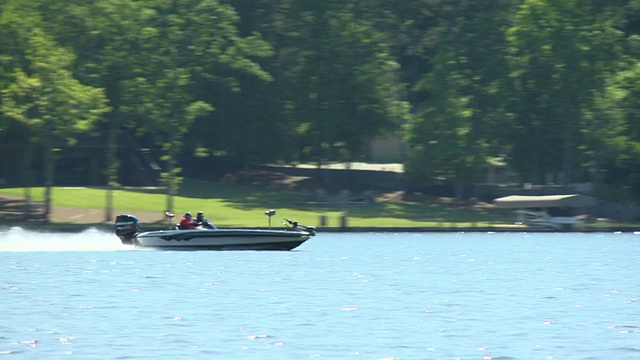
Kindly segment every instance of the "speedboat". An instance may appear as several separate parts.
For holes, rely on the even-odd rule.
[[[316,235],[315,227],[301,225],[290,219],[283,219],[284,229],[272,229],[270,225],[268,229],[230,228],[217,228],[213,226],[205,226],[190,230],[180,230],[176,227],[162,230],[141,231],[137,216],[126,214],[116,216],[116,234],[124,245],[132,245],[136,247],[167,250],[280,250],[284,251],[296,248],[312,237]],[[271,224],[271,218],[276,212],[272,209],[265,212],[269,217],[269,224]],[[174,214],[166,213],[168,218],[172,218]]]

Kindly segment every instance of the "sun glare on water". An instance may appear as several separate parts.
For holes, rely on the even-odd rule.
[[[28,231],[18,227],[13,227],[9,229],[0,231],[0,251],[104,251],[127,250],[130,248],[122,245],[120,241],[113,233],[109,233],[92,229],[77,233],[59,233]]]

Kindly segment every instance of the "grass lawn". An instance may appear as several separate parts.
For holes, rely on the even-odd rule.
[[[377,200],[370,204],[344,206],[337,203],[318,206],[301,204],[302,192],[290,190],[281,190],[185,179],[180,191],[174,199],[175,213],[179,215],[187,211],[195,212],[202,211],[218,226],[263,226],[267,224],[267,219],[263,212],[268,209],[277,209],[277,214],[273,219],[274,225],[279,224],[281,218],[290,218],[309,225],[318,225],[321,214],[326,216],[328,221],[327,226],[339,226],[341,215],[346,214],[348,218],[348,225],[356,227],[412,227],[445,226],[453,227],[486,226],[495,223],[509,223],[514,220],[510,212],[498,212],[488,209],[474,209],[416,201]],[[166,207],[166,196],[163,189],[124,188],[114,191],[114,209],[134,214],[138,211],[164,212]],[[53,205],[90,209],[104,209],[106,200],[105,189],[55,187],[52,193]],[[22,196],[25,190],[21,188],[0,189],[0,194]],[[32,188],[33,200],[43,200],[44,188]]]

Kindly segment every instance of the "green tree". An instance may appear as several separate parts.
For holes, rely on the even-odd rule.
[[[103,135],[106,134],[108,147],[106,158],[105,174],[107,178],[108,191],[106,193],[106,221],[113,221],[113,188],[118,185],[118,173],[122,160],[117,158],[118,140],[125,129],[137,129],[144,128],[145,124],[140,122],[136,115],[122,111],[121,107],[124,101],[127,81],[131,81],[144,71],[147,63],[139,49],[138,37],[145,29],[146,22],[153,14],[147,11],[142,3],[130,0],[88,1],[64,2],[65,8],[45,9],[44,13],[51,17],[50,23],[62,23],[58,30],[61,36],[73,36],[67,39],[78,55],[78,73],[90,84],[104,88],[113,110],[104,117],[104,121],[98,125]],[[50,2],[44,2],[42,6],[51,6]]]
[[[2,63],[12,70],[16,66],[20,66],[20,54],[24,53],[29,30],[37,25],[60,45],[74,53],[76,58],[71,69],[74,77],[84,84],[104,89],[113,110],[103,116],[94,126],[93,135],[106,136],[108,144],[107,161],[104,167],[108,185],[112,186],[117,184],[117,177],[120,161],[116,158],[117,144],[116,140],[126,118],[120,111],[121,81],[134,77],[135,70],[144,66],[144,61],[136,55],[135,42],[131,40],[140,32],[141,20],[145,15],[139,3],[130,0],[86,1],[81,0],[57,1],[34,0],[28,2],[17,0],[6,0],[9,5],[2,14],[1,40],[0,52],[5,51],[7,61]],[[107,202],[106,221],[112,221],[112,192],[107,191]],[[22,161],[24,173],[30,171],[31,161]],[[31,175],[26,174],[25,184],[30,184]],[[23,155],[30,159],[31,146]]]
[[[505,61],[506,47],[503,30],[509,25],[509,16],[514,6],[513,0],[487,2],[463,1],[454,8],[442,5],[439,11],[441,24],[431,31],[439,34],[430,72],[423,74],[421,80],[416,86],[416,90],[429,92],[429,99],[419,104],[420,114],[408,129],[408,138],[411,148],[406,167],[407,172],[413,177],[421,179],[442,177],[455,181],[457,197],[469,196],[463,192],[466,185],[482,180],[478,177],[486,166],[488,158],[498,156],[502,149],[500,139],[507,120],[502,100],[498,94],[504,86],[507,66]]]
[[[153,128],[149,129],[162,143],[165,154],[162,159],[167,165],[165,171],[162,175],[162,182],[167,188],[167,210],[174,210],[173,198],[178,191],[181,180],[179,176],[181,168],[177,167],[177,156],[182,148],[183,137],[189,130],[195,119],[213,110],[212,106],[202,101],[194,101],[188,90],[191,80],[185,69],[169,69],[164,71],[156,77],[147,78],[139,77],[131,81],[126,82],[126,95],[125,99],[129,99],[131,105],[125,105],[122,110],[134,112],[152,124]]]
[[[552,1],[526,0],[519,8],[512,27],[507,32],[510,55],[509,59],[514,90],[504,95],[514,116],[511,145],[512,163],[526,181],[541,183],[546,174],[563,173],[561,183],[567,184],[580,178],[573,174],[582,169],[585,141],[583,130],[589,127],[598,129],[601,125],[585,124],[585,113],[594,113],[596,95],[604,90],[605,80],[612,70],[620,53],[617,48],[620,43],[620,33],[613,27],[610,12],[603,10],[598,1]],[[592,122],[598,117],[590,117]]]
[[[136,117],[141,130],[151,134],[162,144],[166,155],[164,159],[167,167],[162,179],[168,190],[167,208],[173,210],[172,199],[180,183],[177,156],[182,148],[184,137],[191,129],[195,119],[211,112],[217,100],[205,96],[209,89],[223,83],[233,88],[237,86],[236,71],[270,80],[270,76],[251,60],[251,56],[261,56],[269,47],[256,35],[241,38],[235,24],[239,20],[233,8],[216,0],[178,0],[173,2],[159,1],[146,2],[142,11],[146,14],[141,31],[136,37],[137,55],[145,64],[132,78],[123,82],[122,109],[125,114]],[[212,127],[216,124],[205,124]]]
[[[597,100],[597,106],[595,111],[587,114],[588,127],[582,130],[588,135],[589,145],[588,149],[592,154],[594,172],[596,185],[607,184],[609,189],[617,189],[613,191],[605,190],[602,196],[612,200],[626,202],[631,200],[630,193],[637,200],[640,196],[640,106],[637,101],[640,91],[640,61],[631,59],[632,63],[619,71],[610,80],[606,89]]]
[[[14,80],[15,68],[23,65],[25,61],[24,54],[28,44],[29,32],[38,24],[39,18],[29,2],[21,2],[17,0],[1,0],[0,5],[0,92],[7,88]],[[14,168],[25,187],[25,199],[31,201],[30,188],[33,184],[32,160],[35,155],[33,147],[28,137],[28,132],[25,125],[10,118],[0,111],[0,134],[0,138],[10,138],[15,141],[27,144],[22,154],[13,154],[19,159],[19,166]]]
[[[59,144],[56,140],[65,140],[70,143],[75,143],[74,134],[90,130],[96,121],[109,110],[103,90],[84,85],[74,78],[70,69],[74,62],[74,55],[67,50],[59,46],[48,36],[37,28],[30,32],[28,47],[25,54],[26,69],[16,68],[13,82],[2,93],[2,112],[7,116],[23,123],[28,127],[32,135],[32,139],[42,150],[46,190],[45,201],[45,217],[47,221],[50,212],[51,188],[55,181],[54,150]]]
[[[357,9],[353,4],[339,1],[318,2],[289,2],[285,22],[280,26],[287,48],[282,50],[281,55],[286,57],[291,65],[290,69],[282,74],[282,78],[288,85],[289,112],[297,126],[301,139],[306,146],[307,159],[328,160],[338,160],[344,154],[349,158],[363,157],[363,140],[390,131],[395,131],[410,118],[409,105],[404,99],[405,93],[404,85],[399,78],[399,65],[391,54],[390,46],[393,38],[377,30],[369,19],[358,16]]]

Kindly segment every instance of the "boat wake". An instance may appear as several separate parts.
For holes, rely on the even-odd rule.
[[[128,250],[131,248],[123,246],[118,238],[112,234],[94,229],[90,229],[79,233],[40,232],[36,231],[26,230],[19,227],[13,227],[5,230],[0,230],[0,251],[89,251],[105,251]]]

